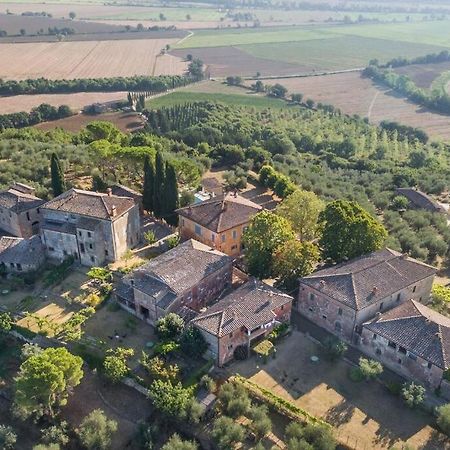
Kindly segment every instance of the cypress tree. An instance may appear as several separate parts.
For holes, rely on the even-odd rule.
[[[165,197],[164,208],[165,212],[164,217],[167,223],[174,226],[178,226],[178,214],[174,211],[178,208],[179,202],[178,187],[176,173],[175,169],[173,165],[167,162],[166,165],[166,176],[164,189]]]
[[[156,217],[161,218],[163,214],[164,210],[164,205],[165,197],[164,193],[165,175],[165,169],[164,160],[161,152],[157,151],[156,155],[155,164],[154,188],[153,191],[153,212]]]
[[[53,193],[55,197],[59,196],[61,194],[65,191],[65,185],[64,174],[61,167],[59,159],[56,153],[52,153],[51,160],[51,181]]]
[[[154,166],[152,161],[150,160],[150,156],[146,154],[144,161],[144,169],[143,192],[143,206],[144,210],[149,211],[153,211],[154,207],[153,198],[154,194],[155,172]]]

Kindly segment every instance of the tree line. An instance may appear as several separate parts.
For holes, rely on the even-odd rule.
[[[450,61],[450,51],[444,50],[438,53],[431,53],[426,55],[413,58],[398,57],[390,60],[384,64],[381,65],[377,59],[374,59],[369,62],[369,66],[370,65],[376,66],[382,68],[394,67],[392,68],[416,64],[425,64],[438,63],[443,62]]]
[[[66,93],[83,92],[97,92],[106,91],[110,92],[119,91],[148,91],[156,93],[166,91],[177,87],[184,86],[196,80],[191,76],[137,76],[127,77],[72,79],[74,80],[52,80],[44,78],[22,80],[18,81],[14,80],[0,80],[0,95],[7,96],[25,94]]]
[[[73,113],[67,105],[62,105],[58,107],[55,107],[48,104],[42,104],[34,108],[29,112],[22,112],[0,115],[0,131],[10,128],[21,128],[35,125],[42,122],[51,121],[71,116]]]
[[[418,87],[407,75],[400,75],[390,70],[380,68],[374,65],[370,65],[363,70],[363,75],[386,85],[405,96],[413,102],[427,107],[440,113],[446,114],[450,114],[450,97],[446,92],[436,91],[428,91]]]

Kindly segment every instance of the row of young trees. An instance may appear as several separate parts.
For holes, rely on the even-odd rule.
[[[393,67],[393,68],[416,64],[429,64],[436,63],[445,62],[450,60],[450,53],[448,50],[444,50],[438,53],[431,53],[426,55],[413,58],[398,57],[390,60],[383,64],[380,64],[378,60],[374,59],[369,62],[369,66],[370,65],[376,66],[384,68]]]
[[[10,128],[21,128],[35,125],[42,122],[55,120],[67,117],[73,114],[70,108],[66,105],[62,105],[58,107],[55,107],[48,104],[42,104],[34,108],[29,112],[22,112],[0,115],[0,131]]]
[[[0,95],[8,96],[13,95],[28,94],[62,93],[85,92],[97,92],[106,91],[110,92],[119,91],[140,91],[163,92],[167,90],[186,85],[197,79],[193,76],[166,75],[162,76],[139,76],[125,77],[103,78],[88,78],[68,80],[52,80],[44,78],[22,80],[18,81],[12,80],[0,80]]]

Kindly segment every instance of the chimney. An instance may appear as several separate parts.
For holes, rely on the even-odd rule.
[[[223,212],[227,211],[227,203],[224,201],[223,200],[222,206],[222,210]]]
[[[375,285],[372,290],[372,294],[375,295],[377,294],[378,289]]]
[[[111,208],[111,214],[110,212],[111,217],[115,217],[117,213],[117,210],[115,205],[112,205]]]
[[[112,195],[112,190],[109,186],[109,188],[107,188],[106,192],[109,197],[113,196]]]
[[[326,282],[324,281],[326,280],[320,280],[320,286],[321,288],[325,287]]]
[[[131,286],[134,286],[135,282],[134,279],[130,279],[130,282]]]

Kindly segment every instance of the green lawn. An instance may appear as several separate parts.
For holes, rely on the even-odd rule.
[[[288,107],[285,101],[277,99],[249,94],[231,94],[213,93],[191,92],[180,91],[146,101],[146,108],[156,108],[167,107],[192,102],[207,101],[216,102],[220,102],[231,105],[237,105],[253,107],[260,109],[269,108],[281,108]]]
[[[256,57],[264,58],[304,65],[317,70],[334,70],[350,68],[365,67],[370,59],[376,58],[383,62],[400,55],[406,57],[412,57],[441,51],[442,47],[420,44],[351,36],[342,36],[325,39],[317,39],[305,41],[265,44],[254,44],[238,46],[240,49]]]
[[[450,34],[448,30],[450,26],[450,20],[443,21],[400,23],[352,25],[306,26],[268,28],[208,30],[196,31],[194,35],[182,42],[178,48],[214,47],[220,46],[291,42],[305,41],[315,39],[335,38],[343,35],[406,42],[417,45],[425,44],[446,47],[450,47]]]

